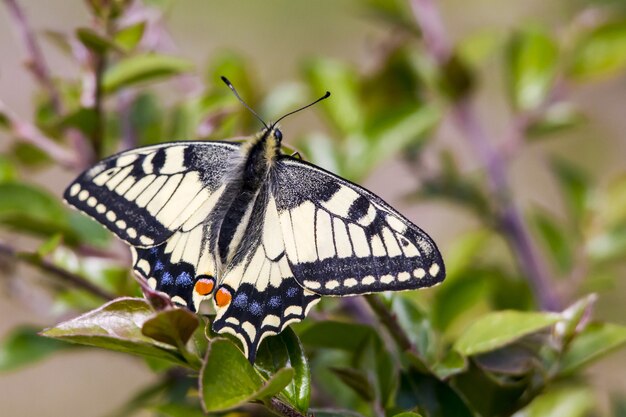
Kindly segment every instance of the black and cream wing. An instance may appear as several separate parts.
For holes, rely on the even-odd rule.
[[[431,286],[442,281],[445,276],[444,266],[440,253],[432,239],[424,232],[371,192],[311,164],[287,156],[278,161],[272,177],[273,195],[278,213],[289,267],[297,281],[305,288],[321,295],[344,296],[391,290],[405,290]]]
[[[240,145],[226,142],[176,142],[141,148],[121,153],[100,162],[80,175],[65,191],[64,197],[67,202],[94,218],[131,245],[135,272],[147,280],[154,289],[165,292],[178,304],[196,310],[202,300],[209,298],[215,283],[216,265],[209,248],[207,219],[211,217],[225,189],[231,162],[238,157]]]
[[[224,273],[215,294],[217,313],[213,325],[214,331],[221,333],[231,333],[241,340],[247,357],[253,362],[259,345],[266,336],[278,334],[290,324],[301,321],[307,314],[311,307],[319,301],[320,296],[301,286],[295,279],[286,256],[278,214],[274,199],[269,193],[270,185],[266,183],[258,194],[237,251]]]
[[[100,162],[80,175],[65,191],[64,200],[94,218],[131,245],[148,247],[162,243],[188,222],[193,221],[212,209],[224,188],[224,178],[228,171],[229,162],[237,154],[240,145],[226,142],[175,142],[135,149],[112,156]]]

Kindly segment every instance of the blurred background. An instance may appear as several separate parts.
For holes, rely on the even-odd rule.
[[[241,110],[217,77],[229,76],[247,101],[270,119],[331,90],[329,101],[283,121],[284,142],[301,150],[306,158],[363,184],[428,232],[439,244],[445,258],[463,242],[490,233],[486,214],[493,202],[484,150],[476,147],[464,129],[472,127],[453,107],[471,97],[472,117],[479,121],[487,146],[499,153],[508,179],[508,197],[522,214],[560,310],[586,293],[598,293],[593,318],[626,326],[624,310],[625,286],[626,132],[626,28],[618,26],[605,43],[613,55],[594,68],[588,57],[562,57],[576,49],[580,34],[611,21],[625,22],[623,1],[571,1],[439,0],[437,6],[445,36],[443,54],[453,44],[460,61],[447,60],[443,78],[437,72],[437,39],[411,50],[416,33],[411,7],[353,0],[291,0],[226,2],[199,0],[176,1],[158,0],[130,10],[122,23],[150,22],[141,47],[185,60],[166,66],[172,79],[148,79],[136,89],[130,76],[109,88],[120,93],[103,104],[110,114],[128,112],[138,131],[128,135],[123,122],[101,121],[109,128],[98,152],[102,156],[129,146],[197,137],[212,139],[252,134],[261,126]],[[157,377],[134,357],[93,349],[60,353],[26,367],[0,373],[0,413],[4,416],[106,416]],[[34,123],[62,149],[80,148],[82,140],[58,134],[60,127],[43,127],[53,111],[42,100],[42,86],[25,67],[29,52],[11,3],[5,0],[0,5],[0,95],[6,128],[0,131],[3,175],[18,177],[58,200],[66,186],[91,157],[61,166],[31,147],[17,122]],[[65,97],[89,107],[83,91],[91,61],[80,61],[80,48],[68,41],[78,28],[93,28],[94,18],[86,2],[19,0],[19,4],[36,36],[50,73]],[[42,269],[7,259],[2,260],[3,272],[0,291],[0,337],[5,338],[17,325],[49,326],[99,302],[59,295],[59,289]],[[616,415],[615,400],[626,395],[626,351],[621,349],[583,372],[596,396],[593,415]],[[0,239],[19,251],[35,251],[55,233],[46,236],[22,226],[0,201]],[[450,307],[463,309],[444,327],[454,336],[472,319],[490,309],[488,289],[481,289],[472,300]],[[505,270],[522,277],[503,239],[483,236],[471,261],[505,259]],[[79,262],[70,250],[45,253],[68,268]],[[112,240],[103,246],[117,255],[118,270],[124,270],[125,249]],[[81,115],[75,112],[61,123],[66,128]],[[160,128],[154,121],[165,115],[172,120]],[[81,39],[92,45],[102,42],[84,33]],[[377,134],[392,123],[398,123],[394,130]],[[536,296],[526,305],[542,307]],[[415,119],[397,119],[413,111]],[[85,133],[80,120],[73,128]],[[139,96],[149,105],[136,106]],[[359,113],[349,106],[361,102]],[[521,288],[519,298],[531,297]],[[192,113],[202,101],[200,115]],[[102,264],[90,265],[101,273]],[[144,89],[155,94],[142,96]]]

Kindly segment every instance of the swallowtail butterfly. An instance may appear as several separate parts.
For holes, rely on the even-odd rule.
[[[280,333],[287,325],[302,320],[322,296],[346,296],[393,290],[407,290],[431,286],[442,281],[445,275],[444,264],[435,243],[428,235],[374,194],[321,168],[281,152],[282,133],[274,122],[243,144],[223,141],[173,142],[126,151],[105,159],[83,173],[66,189],[64,197],[67,202],[100,222],[131,247],[134,272],[156,290],[169,294],[173,303],[197,312],[201,301],[211,300],[217,313],[212,325],[217,333],[231,333],[241,340],[245,354],[252,362],[262,338]],[[238,95],[230,83],[224,78],[228,86]]]

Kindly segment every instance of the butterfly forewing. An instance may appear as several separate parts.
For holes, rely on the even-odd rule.
[[[223,142],[182,142],[152,146],[128,151],[103,160],[77,178],[67,189],[64,195],[66,201],[94,218],[131,245],[147,247],[162,243],[182,227],[189,229],[195,226],[187,221],[196,219],[198,223],[206,218],[201,215],[210,212],[218,198],[228,171],[228,164],[238,153],[239,145]]]
[[[358,186],[310,164],[286,156],[280,161],[273,177],[274,196],[289,264],[296,280],[306,288],[318,294],[343,296],[390,290],[403,290],[431,286],[443,280],[445,273],[441,256],[434,242],[420,229],[398,213],[378,197]]]

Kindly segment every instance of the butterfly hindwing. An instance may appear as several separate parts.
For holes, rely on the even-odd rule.
[[[238,250],[224,273],[216,297],[217,313],[213,326],[214,331],[230,333],[241,339],[247,357],[253,362],[259,344],[266,336],[280,333],[289,324],[301,321],[313,305],[319,301],[319,296],[303,287],[295,280],[286,257],[276,207],[267,185],[261,189],[255,203],[243,238],[238,244]],[[228,299],[221,300],[221,295]]]
[[[404,290],[431,286],[443,280],[445,273],[440,253],[430,237],[378,197],[361,187],[310,164],[288,157],[283,157],[279,162],[272,179],[274,193],[289,265],[296,280],[306,288],[318,294],[339,296],[360,294],[390,290]]]
[[[222,191],[229,164],[238,152],[240,145],[226,142],[178,142],[146,147],[124,152],[103,160],[77,178],[67,189],[64,195],[66,201],[92,217],[133,246],[147,247],[160,244],[181,228],[190,229],[205,218],[207,213],[211,210]]]

